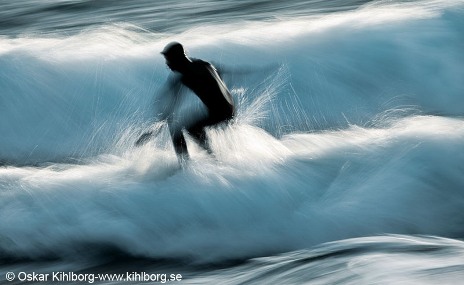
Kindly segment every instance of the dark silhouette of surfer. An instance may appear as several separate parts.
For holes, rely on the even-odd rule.
[[[169,97],[162,114],[161,119],[168,119],[169,127],[175,151],[180,161],[186,161],[189,157],[186,141],[182,132],[184,128],[208,153],[212,153],[204,128],[218,125],[229,121],[233,118],[235,110],[232,97],[226,85],[221,78],[214,66],[208,62],[198,59],[190,58],[186,56],[183,46],[177,42],[172,42],[167,45],[161,53],[164,55],[167,65],[175,74],[168,83],[170,91]],[[185,86],[198,96],[205,106],[207,111],[206,116],[201,118],[190,118],[190,123],[183,126],[175,126],[169,119],[175,109],[179,105],[181,91],[179,89],[183,86]],[[143,143],[152,133],[145,133],[138,139],[137,144]]]

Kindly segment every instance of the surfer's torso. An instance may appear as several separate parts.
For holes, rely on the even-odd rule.
[[[234,113],[234,106],[231,94],[227,88],[214,67],[210,63],[196,59],[192,59],[191,64],[186,72],[182,74],[181,79],[182,83],[194,92],[206,106],[210,115],[217,117],[232,117]]]

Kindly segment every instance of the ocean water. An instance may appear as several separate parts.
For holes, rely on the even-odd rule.
[[[71,1],[0,0],[0,284],[23,284],[28,273],[113,274],[182,274],[182,282],[159,278],[154,283],[187,284],[460,284],[464,278],[464,73],[464,1],[212,1]],[[159,51],[172,40],[182,42],[190,56],[210,61],[218,67],[237,104],[237,115],[232,126],[208,131],[215,159],[188,139],[192,159],[184,169],[179,167],[165,123],[153,120],[163,101],[163,87],[169,72]],[[204,110],[195,95],[189,94],[176,119],[187,120]],[[146,130],[157,128],[160,134],[144,146],[134,147],[135,140]],[[80,283],[127,284],[128,280],[85,280]],[[130,284],[148,284],[139,278]],[[71,278],[60,283],[76,284]]]

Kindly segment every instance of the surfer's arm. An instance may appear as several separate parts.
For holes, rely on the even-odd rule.
[[[253,66],[236,66],[234,67],[228,66],[214,62],[212,62],[212,65],[215,69],[221,78],[225,75],[239,75],[237,76],[244,75],[248,75],[253,73],[262,72],[270,72],[274,70],[278,69],[282,66],[276,63],[270,64],[263,66],[257,66],[259,67]]]
[[[156,117],[158,121],[167,120],[172,117],[175,110],[179,104],[183,97],[182,86],[179,77],[170,77],[164,87],[160,92],[158,102],[159,107],[159,111]]]
[[[170,77],[164,87],[160,91],[158,95],[156,100],[156,104],[158,111],[155,117],[155,121],[159,122],[165,120],[170,121],[177,106],[181,100],[182,92],[180,82],[177,78],[172,78]],[[135,146],[140,146],[146,143],[154,136],[160,132],[160,128],[148,131],[142,134],[135,143]]]

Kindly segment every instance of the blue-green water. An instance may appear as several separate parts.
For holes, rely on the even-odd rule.
[[[464,277],[463,213],[464,201],[464,112],[463,103],[464,53],[464,1],[123,1],[1,1],[0,7],[0,282],[6,282],[8,271],[16,274],[14,284],[21,284],[22,272],[126,273],[131,272],[183,274],[182,284],[458,284]],[[183,42],[190,56],[211,61],[218,67],[237,104],[237,118],[231,127],[207,131],[215,154],[214,160],[189,139],[192,159],[186,168],[179,169],[165,124],[152,120],[161,107],[163,87],[169,72],[159,51],[172,40]],[[202,104],[190,93],[176,118],[182,120],[202,111]],[[134,147],[135,139],[153,126],[161,129],[160,134],[144,147]],[[101,280],[95,283],[121,283]]]
[[[14,36],[22,34],[35,34],[78,33],[85,29],[96,28],[110,24],[131,24],[155,33],[176,33],[204,25],[214,25],[228,23],[239,23],[243,21],[270,21],[282,18],[290,18],[302,16],[317,15],[355,9],[369,1],[352,0],[348,1],[307,1],[295,0],[282,2],[265,0],[255,1],[182,1],[173,0],[147,1],[140,0],[136,1],[125,0],[113,1],[106,0],[94,1],[75,1],[71,0],[51,1],[14,1],[2,0],[0,16],[0,34]]]

